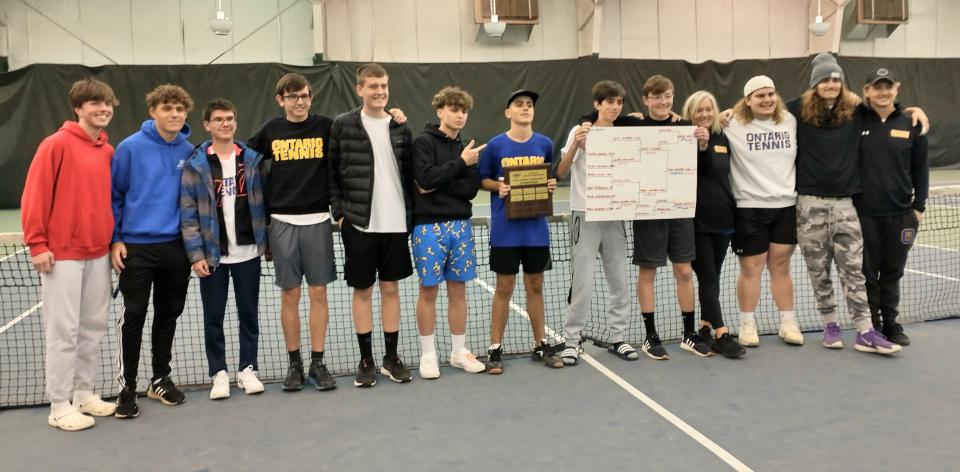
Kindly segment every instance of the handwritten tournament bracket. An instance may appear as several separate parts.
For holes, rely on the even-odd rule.
[[[697,147],[693,126],[673,126],[669,127],[593,127],[588,134],[586,141],[586,219],[590,221],[669,219],[674,218],[693,218],[695,213],[697,174]]]

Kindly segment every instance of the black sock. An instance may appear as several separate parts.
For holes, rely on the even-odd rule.
[[[650,312],[648,313],[642,313],[642,316],[647,336],[655,335],[657,334],[656,329],[654,318],[655,312]]]
[[[302,362],[300,350],[298,349],[293,351],[288,351],[289,360],[291,363],[298,362]]]
[[[683,324],[684,334],[688,333],[692,333],[695,331],[694,326],[694,312],[682,312],[682,316]]]
[[[357,338],[361,354],[361,359],[368,359],[372,360],[373,356],[372,353],[372,332],[365,333],[357,333]]]
[[[384,339],[387,357],[396,357],[397,355],[399,331],[392,332],[392,333],[384,331]]]
[[[321,363],[321,365],[323,361],[324,351],[311,351],[311,359],[312,363]]]

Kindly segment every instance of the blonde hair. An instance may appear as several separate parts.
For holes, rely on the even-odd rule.
[[[714,110],[714,114],[713,121],[709,127],[710,132],[714,134],[722,134],[722,127],[720,123],[720,111],[715,97],[708,91],[701,90],[695,92],[688,97],[683,106],[682,111],[682,119],[693,122],[693,116],[700,103],[705,100],[709,101]]]
[[[746,124],[750,122],[754,119],[751,109],[746,103],[749,98],[756,92],[754,91],[749,95],[739,100],[734,107],[733,111],[735,119],[742,124]],[[787,112],[786,107],[779,93],[775,92],[777,101],[775,110],[773,116],[774,123],[779,124],[783,121],[784,117]]]

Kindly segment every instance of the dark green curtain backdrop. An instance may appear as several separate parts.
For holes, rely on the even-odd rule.
[[[121,102],[107,131],[114,146],[138,128],[147,115],[143,96],[156,85],[170,83],[182,85],[192,96],[196,105],[188,120],[193,130],[192,142],[196,145],[208,138],[201,126],[201,106],[211,98],[225,97],[239,106],[239,139],[247,138],[267,119],[282,113],[272,97],[275,83],[281,75],[292,70],[306,75],[314,91],[313,112],[333,116],[360,105],[354,90],[354,72],[359,63],[327,63],[319,66],[301,67],[274,64],[187,65],[179,66],[108,66],[93,68],[76,65],[34,65],[0,75],[0,142],[6,144],[0,148],[0,208],[18,208],[25,175],[38,143],[72,116],[66,95],[73,80],[93,75],[112,85]],[[403,108],[409,118],[409,125],[415,134],[436,117],[429,100],[444,85],[457,85],[474,94],[475,106],[463,135],[483,142],[505,130],[504,101],[509,92],[525,87],[540,93],[534,129],[554,139],[558,147],[581,112],[592,110],[590,88],[597,81],[612,78],[628,88],[625,111],[643,110],[639,90],[646,77],[658,73],[671,77],[676,86],[675,110],[679,112],[684,99],[694,90],[704,89],[715,92],[722,108],[732,106],[741,95],[742,85],[752,76],[763,73],[772,77],[785,99],[801,94],[809,82],[810,58],[798,58],[693,64],[681,61],[581,59],[507,63],[428,64],[384,64],[390,75],[390,106]],[[881,66],[893,69],[902,80],[900,103],[924,107],[934,123],[930,136],[930,165],[938,167],[960,167],[960,120],[954,111],[960,103],[960,59],[898,59],[841,57],[840,61],[854,90],[858,92],[869,69]]]

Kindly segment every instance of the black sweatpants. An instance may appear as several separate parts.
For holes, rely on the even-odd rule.
[[[124,310],[118,320],[118,332],[120,336],[120,385],[136,386],[143,330],[152,288],[154,313],[151,337],[153,380],[169,375],[172,347],[177,321],[184,308],[191,268],[181,240],[152,244],[126,244],[127,256],[124,262],[125,266],[119,277],[119,287],[123,297]]]
[[[701,311],[701,319],[710,323],[715,330],[724,326],[719,298],[720,286],[720,276],[723,262],[726,256],[732,235],[716,233],[698,233],[695,236],[696,259],[691,263],[698,280],[698,288]]]
[[[903,277],[909,251],[916,237],[919,224],[912,210],[905,214],[893,216],[871,216],[859,215],[863,235],[864,251],[863,271],[866,279],[866,287],[869,307],[875,325],[893,326],[896,322],[900,297],[899,281]]]

